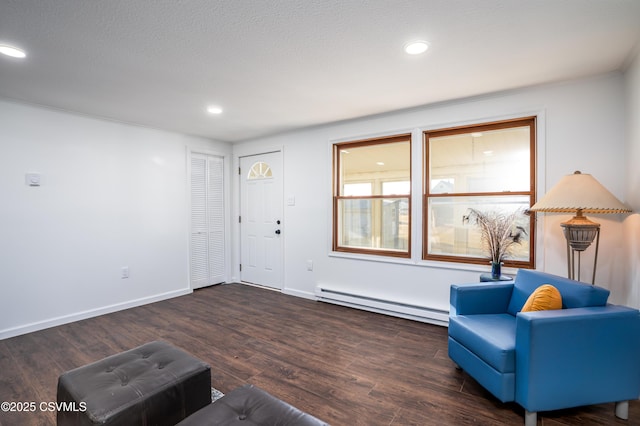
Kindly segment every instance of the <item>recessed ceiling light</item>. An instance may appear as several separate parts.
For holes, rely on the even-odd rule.
[[[383,162],[376,162],[377,165],[382,166],[386,163]]]
[[[427,50],[429,46],[428,46],[427,42],[423,41],[415,41],[405,44],[404,49],[407,54],[413,55],[417,55],[423,53]]]
[[[26,52],[21,49],[18,48],[13,46],[2,44],[0,44],[0,53],[4,54],[4,55],[16,58],[25,58],[26,56]]]
[[[207,107],[207,112],[211,114],[221,114],[223,111],[221,107],[213,105]]]

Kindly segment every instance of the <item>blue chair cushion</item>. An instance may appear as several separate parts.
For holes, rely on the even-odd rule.
[[[496,370],[502,373],[511,373],[515,371],[515,342],[516,318],[509,314],[460,315],[450,318],[449,327],[449,336],[454,339]]]
[[[507,310],[508,313],[514,316],[521,310],[530,295],[540,286],[544,284],[551,284],[558,289],[562,297],[563,309],[600,306],[605,306],[610,292],[606,289],[599,287],[574,281],[567,278],[560,277],[538,271],[520,269],[515,280],[513,292]]]

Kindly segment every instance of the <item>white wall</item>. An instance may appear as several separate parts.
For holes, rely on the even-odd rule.
[[[623,76],[616,73],[590,79],[506,92],[308,129],[231,146],[198,138],[91,118],[0,100],[0,327],[0,338],[189,292],[188,275],[188,204],[186,147],[233,154],[235,164],[239,156],[277,149],[284,150],[284,198],[295,196],[295,206],[284,206],[283,232],[285,253],[284,292],[312,299],[316,284],[323,283],[376,297],[446,311],[449,307],[449,284],[457,282],[474,282],[484,267],[420,262],[419,220],[414,225],[414,260],[407,262],[383,262],[335,256],[330,253],[331,186],[330,141],[410,130],[417,134],[422,129],[541,113],[538,177],[539,197],[563,176],[578,169],[592,174],[616,195],[637,210],[640,206],[640,173],[636,166],[640,153],[640,66],[638,58]],[[639,215],[592,217],[603,225],[597,283],[612,290],[611,302],[638,306],[640,279]],[[565,247],[559,224],[567,215],[546,215],[539,226],[538,268],[561,275],[566,273]],[[23,179],[28,172],[42,173],[42,187],[28,187]],[[232,239],[232,261],[237,274],[239,238],[236,226]],[[237,182],[230,194],[235,217],[238,209]],[[130,279],[120,279],[121,266],[130,266]],[[306,260],[314,261],[314,271],[306,271]],[[420,177],[420,164],[414,164],[414,170]]]
[[[622,282],[618,291],[623,294],[628,305],[640,308],[640,169],[639,165],[640,161],[640,53],[638,53],[625,73],[626,115],[627,121],[626,126],[627,132],[626,163],[627,179],[626,195],[628,203],[635,213],[628,216],[624,222],[624,240],[625,278]]]
[[[282,146],[284,153],[285,201],[289,195],[295,196],[295,206],[284,206],[285,269],[284,276],[284,292],[312,298],[316,284],[323,283],[378,298],[408,303],[446,311],[449,307],[449,285],[454,282],[477,282],[479,273],[487,270],[477,266],[449,265],[420,261],[419,237],[412,262],[382,262],[334,256],[330,253],[331,215],[331,186],[330,141],[361,138],[376,134],[412,130],[418,135],[420,129],[439,127],[541,113],[539,136],[538,192],[540,196],[563,176],[577,170],[592,174],[613,193],[624,201],[625,177],[623,172],[625,136],[624,125],[624,82],[621,74],[613,73],[589,79],[537,87],[446,103],[304,130],[234,145],[234,158]],[[614,283],[624,278],[621,261],[619,243],[622,237],[622,218],[599,216],[593,219],[602,224],[602,235],[596,283],[615,290]],[[566,276],[565,242],[559,223],[571,216],[547,214],[539,225],[538,269]],[[610,300],[617,303],[625,302],[625,296],[614,291]],[[306,271],[307,259],[314,260],[314,272]],[[421,179],[420,164],[414,165],[415,177]],[[582,279],[590,278],[590,268],[585,266]],[[591,260],[588,254],[583,257],[583,266]],[[414,232],[419,231],[419,219],[414,225]],[[419,149],[419,142],[412,149]]]
[[[187,147],[195,147],[230,154],[231,146],[198,138],[91,118],[0,100],[0,339],[49,326],[190,292],[188,277],[188,234]],[[28,171],[42,173],[42,185],[37,187],[26,186],[25,175]],[[130,279],[121,279],[122,266],[130,267]]]

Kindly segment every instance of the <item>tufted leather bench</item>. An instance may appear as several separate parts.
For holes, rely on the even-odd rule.
[[[177,426],[207,426],[222,425],[231,426],[235,425],[242,426],[258,425],[263,426],[269,425],[288,426],[328,426],[328,424],[300,410],[252,385],[245,385],[233,390],[224,396],[180,422]]]
[[[58,379],[57,401],[75,409],[57,411],[57,421],[59,426],[66,425],[173,425],[211,402],[211,383],[210,366],[185,352],[165,342],[155,341],[131,350],[111,356],[91,364],[63,373]]]

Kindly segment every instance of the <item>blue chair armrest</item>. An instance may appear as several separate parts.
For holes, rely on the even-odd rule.
[[[450,290],[450,302],[451,306],[450,315],[494,314],[507,312],[507,308],[510,300],[514,285],[512,281],[508,283],[477,283],[471,284],[451,285]]]
[[[622,306],[609,305],[605,306],[521,313],[516,315],[516,401],[530,412],[551,410],[576,406],[636,399],[640,394],[640,315],[638,310]]]

